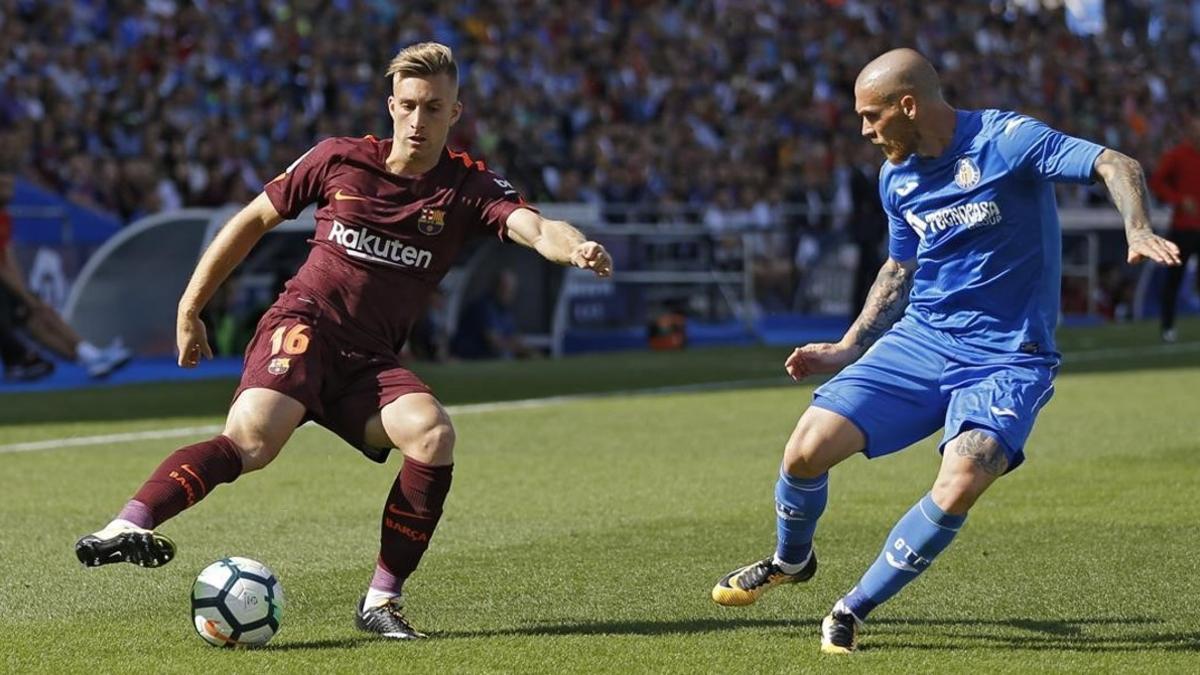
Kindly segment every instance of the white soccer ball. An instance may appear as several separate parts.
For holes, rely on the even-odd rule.
[[[276,576],[268,567],[257,561],[241,557],[229,557],[212,563],[199,574],[192,587],[191,603],[195,629],[202,639],[215,646],[233,648],[265,645],[279,630],[284,604],[283,590]]]

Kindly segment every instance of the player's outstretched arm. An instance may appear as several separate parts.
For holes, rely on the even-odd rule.
[[[213,355],[199,313],[236,266],[242,262],[262,235],[283,220],[265,193],[261,193],[223,226],[201,258],[180,300],[177,316],[177,331],[178,363],[181,367],[190,368],[197,365],[201,356],[211,359]]]
[[[889,258],[882,266],[868,294],[862,311],[839,343],[814,343],[795,348],[785,362],[785,371],[796,381],[813,374],[835,372],[856,360],[900,318],[907,307],[917,261],[911,260],[902,262]]]
[[[612,273],[612,260],[605,248],[597,242],[587,240],[581,232],[564,221],[550,220],[529,209],[520,208],[512,212],[506,220],[507,233],[510,239],[520,244],[534,249],[546,259],[556,263],[591,270],[599,277],[610,277]]]
[[[1179,249],[1175,244],[1154,234],[1152,230],[1148,208],[1147,188],[1143,170],[1139,162],[1117,151],[1106,149],[1095,160],[1093,174],[1104,182],[1112,200],[1123,217],[1128,244],[1128,263],[1138,263],[1146,258],[1165,265],[1180,265]]]

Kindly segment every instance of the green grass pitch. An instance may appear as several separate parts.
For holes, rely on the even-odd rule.
[[[868,566],[896,518],[927,490],[937,468],[934,439],[882,460],[851,459],[832,474],[829,506],[816,534],[822,569],[811,583],[778,589],[750,608],[720,608],[707,598],[712,584],[722,573],[770,552],[774,539],[772,491],[782,446],[813,385],[789,385],[779,374],[787,349],[719,349],[670,354],[627,354],[519,364],[454,365],[421,370],[448,404],[730,381],[726,388],[627,393],[498,410],[465,409],[454,416],[459,438],[454,488],[430,551],[407,589],[410,617],[437,638],[414,644],[392,644],[355,631],[351,612],[373,569],[381,505],[400,462],[375,466],[319,428],[302,428],[274,465],[225,487],[162,529],[181,546],[177,560],[156,571],[124,566],[85,570],[73,559],[74,538],[103,524],[165,454],[190,439],[147,440],[24,452],[3,449],[27,441],[219,423],[232,382],[0,396],[0,672],[582,672],[1200,672],[1200,342],[1153,348],[1154,328],[1142,325],[1063,333],[1067,363],[1029,444],[1027,464],[997,484],[974,510],[962,534],[921,579],[872,615],[858,653],[844,660],[817,654],[817,622]],[[288,597],[282,631],[265,650],[223,651],[202,643],[189,624],[188,594],[193,577],[209,562],[229,554],[256,558],[275,568]],[[1184,335],[1200,335],[1200,321],[1182,325]]]

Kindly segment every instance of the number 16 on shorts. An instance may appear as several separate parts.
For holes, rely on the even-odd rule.
[[[310,339],[307,333],[309,327],[301,323],[289,326],[280,326],[272,333],[271,342],[271,358],[267,370],[271,375],[283,375],[289,371],[291,364],[291,357],[305,353],[308,348]],[[288,356],[280,356],[281,352]]]

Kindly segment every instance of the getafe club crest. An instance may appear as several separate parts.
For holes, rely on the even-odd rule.
[[[425,207],[422,210],[417,224],[419,232],[425,235],[431,236],[439,234],[443,229],[445,225],[445,211],[441,209],[437,209]]]
[[[956,185],[965,190],[973,187],[978,184],[981,177],[981,171],[975,162],[966,156],[957,161],[955,168],[955,174],[954,178]]]
[[[279,376],[287,373],[290,368],[290,358],[284,357],[271,359],[267,369],[270,374]]]

